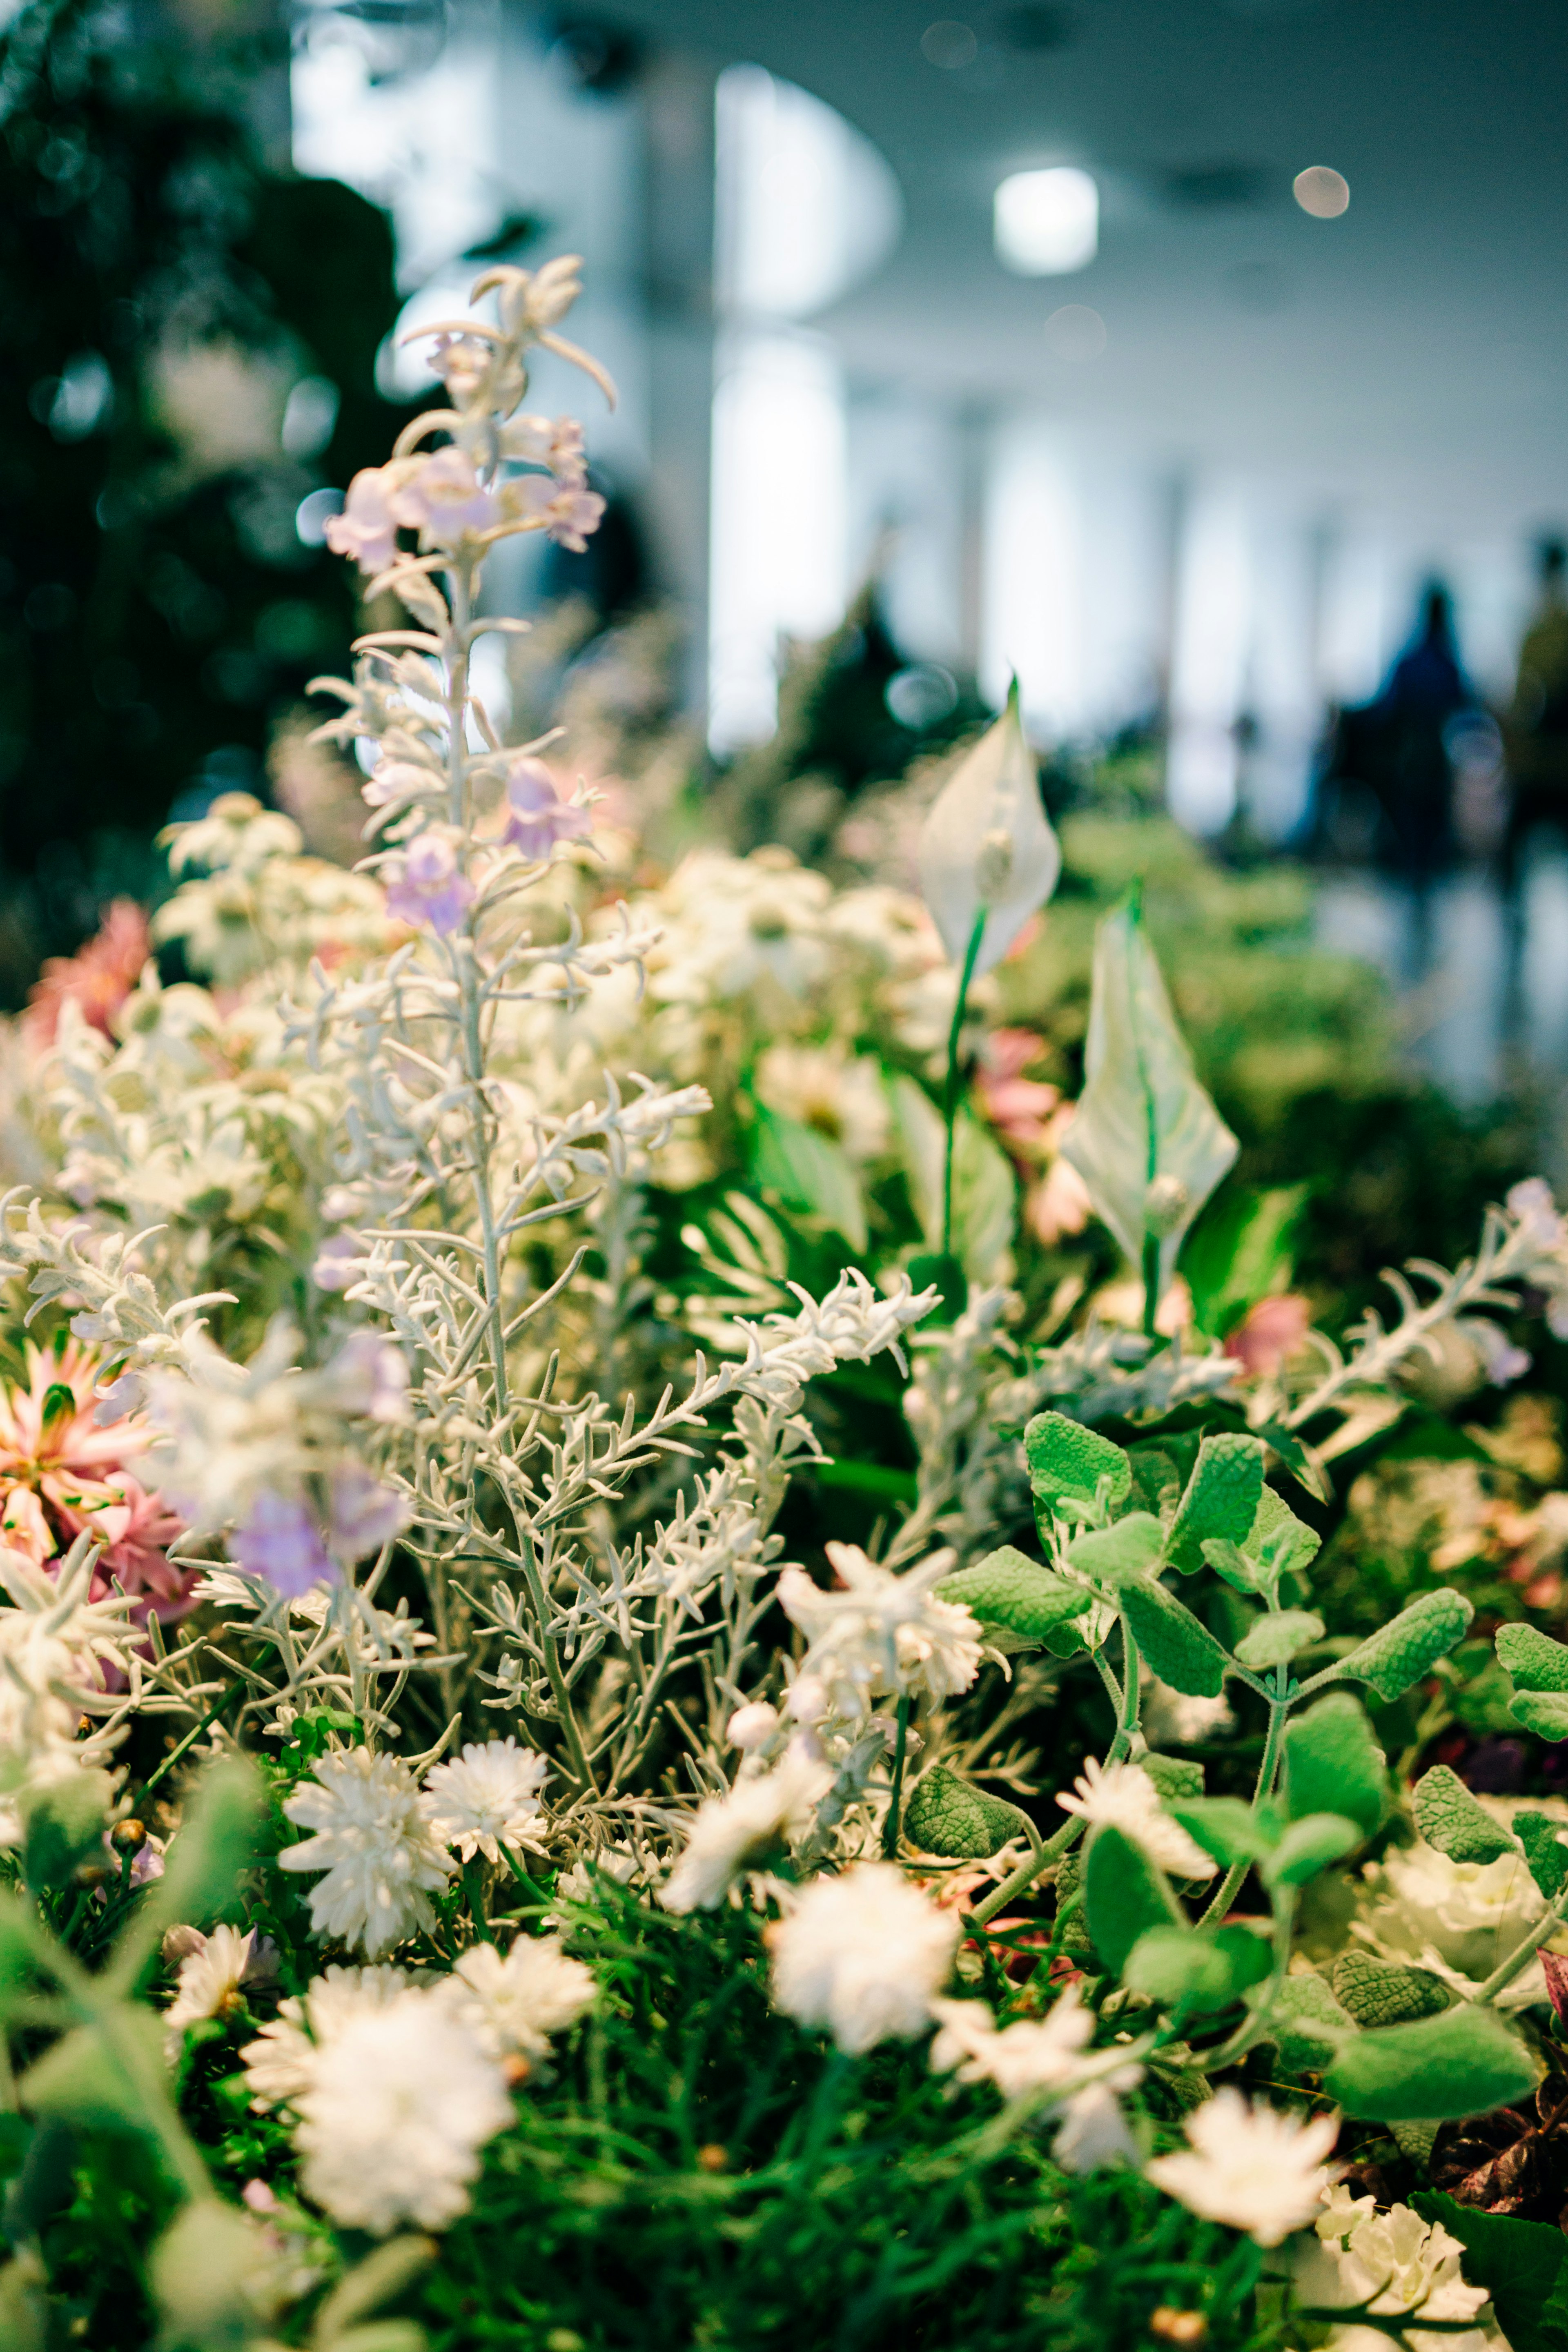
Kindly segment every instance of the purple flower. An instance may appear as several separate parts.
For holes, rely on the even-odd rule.
[[[333,1474],[331,1483],[330,1532],[332,1548],[344,1561],[356,1561],[393,1539],[402,1528],[405,1516],[403,1497],[383,1485],[360,1465],[351,1464]]]
[[[353,558],[367,575],[383,571],[395,555],[396,525],[384,469],[362,469],[352,478],[344,509],[326,522],[325,541],[333,553]]]
[[[527,859],[539,863],[548,858],[556,841],[584,836],[593,829],[588,809],[563,801],[549,769],[538,759],[523,757],[514,761],[509,769],[506,790],[510,811],[502,840],[519,848]]]
[[[352,1234],[339,1234],[329,1238],[323,1243],[311,1267],[311,1279],[316,1287],[325,1292],[342,1293],[354,1279],[359,1265],[365,1254],[364,1244]]]
[[[392,499],[392,509],[400,523],[419,530],[422,544],[453,545],[466,534],[488,530],[500,520],[500,510],[493,497],[479,486],[472,463],[458,448],[448,446],[425,458],[413,477]]]
[[[432,827],[418,835],[405,854],[387,888],[386,905],[389,915],[415,925],[427,920],[439,935],[447,936],[458,928],[475,896],[474,887],[459,866],[456,838],[445,829]]]
[[[350,1334],[325,1371],[336,1406],[345,1414],[385,1423],[399,1423],[406,1418],[408,1377],[405,1360],[395,1341],[372,1330],[360,1330]]]
[[[315,1518],[302,1496],[283,1496],[266,1489],[257,1496],[245,1521],[229,1536],[228,1549],[235,1563],[246,1573],[264,1579],[286,1598],[300,1598],[319,1582],[335,1580],[338,1571],[324,1546]]]
[[[536,474],[515,485],[515,499],[522,513],[543,524],[551,540],[574,552],[584,551],[586,537],[597,529],[605,510],[605,499],[571,482]]]

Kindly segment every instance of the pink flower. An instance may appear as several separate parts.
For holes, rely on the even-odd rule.
[[[384,1423],[398,1424],[407,1418],[408,1375],[405,1360],[395,1340],[369,1329],[352,1332],[326,1369],[336,1404],[342,1412]]]
[[[387,887],[386,907],[389,916],[416,925],[427,920],[439,935],[447,936],[458,928],[475,896],[474,887],[459,866],[456,838],[445,829],[432,827],[418,835],[401,859]]]
[[[581,422],[567,415],[552,419],[533,415],[518,415],[504,429],[503,445],[507,457],[549,467],[559,482],[581,487],[585,478],[585,457]]]
[[[490,347],[479,337],[458,333],[441,333],[435,341],[427,362],[434,373],[443,381],[455,404],[461,407],[478,392],[493,360]]]
[[[322,1292],[342,1293],[355,1278],[358,1267],[365,1254],[364,1245],[357,1236],[345,1233],[328,1237],[319,1251],[311,1267],[311,1281]]]
[[[440,782],[434,771],[411,761],[379,759],[362,790],[363,799],[373,809],[412,800]]]
[[[333,1475],[331,1484],[330,1538],[333,1549],[345,1561],[356,1561],[393,1539],[400,1532],[405,1515],[402,1498],[359,1465],[349,1465]]]
[[[1060,1091],[1055,1085],[1025,1079],[1021,1072],[1044,1051],[1042,1040],[1034,1033],[1020,1029],[998,1029],[988,1035],[974,1084],[987,1118],[1009,1142],[1026,1150],[1044,1141],[1047,1121],[1060,1103]]]
[[[351,482],[343,510],[328,520],[325,529],[326,543],[332,552],[355,560],[363,572],[370,576],[386,568],[395,552],[396,519],[385,469],[369,468],[357,472]]]
[[[324,1545],[315,1517],[302,1496],[283,1496],[266,1489],[258,1495],[244,1521],[228,1538],[229,1555],[243,1571],[264,1580],[288,1599],[300,1598],[319,1582],[334,1580],[339,1573]]]
[[[584,552],[586,537],[596,530],[605,511],[605,500],[597,494],[541,474],[526,478],[513,487],[513,499],[523,515],[542,523],[550,539],[572,551]]]
[[[507,774],[507,795],[510,810],[502,840],[519,848],[528,860],[541,862],[548,858],[556,841],[584,836],[593,829],[588,809],[563,801],[550,770],[538,759],[525,757],[513,761]]]
[[[425,458],[408,482],[394,495],[390,505],[399,523],[419,530],[422,545],[453,546],[467,533],[488,530],[500,520],[500,510],[491,494],[480,487],[471,462],[462,451],[449,446]]]
[[[1300,1295],[1287,1294],[1267,1297],[1256,1303],[1226,1342],[1226,1353],[1241,1364],[1248,1377],[1272,1377],[1304,1341],[1312,1319],[1309,1301]]]
[[[28,1007],[21,1018],[21,1032],[29,1049],[37,1053],[54,1043],[63,1003],[73,1002],[89,1024],[105,1034],[112,1034],[112,1017],[132,992],[152,950],[146,912],[129,898],[113,900],[97,934],[71,958],[51,958],[43,962],[41,977],[29,992]]]
[[[1076,1235],[1086,1228],[1093,1208],[1080,1175],[1065,1158],[1056,1158],[1042,1181],[1031,1188],[1024,1203],[1024,1218],[1030,1231],[1048,1248],[1065,1236]]]

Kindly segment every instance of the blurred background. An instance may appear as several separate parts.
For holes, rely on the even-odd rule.
[[[581,253],[588,288],[572,331],[616,375],[621,404],[584,408],[606,523],[581,557],[526,541],[496,566],[490,599],[537,625],[482,686],[514,740],[575,709],[601,776],[733,838],[870,868],[879,789],[941,754],[998,703],[1015,672],[1052,804],[1161,809],[1231,866],[1310,862],[1315,938],[1384,970],[1409,1058],[1473,1107],[1531,1090],[1553,1132],[1568,1057],[1568,444],[1564,433],[1567,19],[1544,1],[1002,0],[948,19],[910,0],[619,0],[602,16],[497,0],[61,0],[10,15],[0,88],[0,985],[18,1003],[46,955],[70,952],[118,897],[158,894],[157,826],[238,785],[291,809],[321,855],[353,856],[353,794],[305,737],[308,681],[343,664],[358,590],[322,538],[354,469],[378,461],[430,380],[400,336],[458,309],[483,262]],[[581,380],[547,360],[531,405],[579,407]]]

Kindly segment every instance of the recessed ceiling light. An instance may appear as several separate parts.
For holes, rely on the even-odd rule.
[[[1349,182],[1338,172],[1325,165],[1314,165],[1301,171],[1293,181],[1293,192],[1298,205],[1310,215],[1320,218],[1332,218],[1343,214],[1350,204]]]
[[[1097,184],[1089,173],[1074,166],[1058,166],[1011,174],[996,187],[994,206],[994,235],[997,256],[1008,268],[1024,275],[1066,274],[1082,268],[1095,258],[1098,248],[1099,200]]]

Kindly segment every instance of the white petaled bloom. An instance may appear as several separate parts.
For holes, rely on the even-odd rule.
[[[165,2052],[172,2058],[178,2054],[186,2027],[225,2013],[245,1984],[271,1978],[277,1971],[277,1948],[254,1930],[243,1932],[221,1924],[207,1936],[194,1930],[175,1931],[183,1939],[177,1948],[180,1963],[174,1999],[165,2013]]]
[[[545,1758],[510,1738],[466,1745],[458,1759],[433,1768],[425,1781],[426,1807],[434,1833],[468,1861],[479,1852],[491,1863],[499,1863],[502,1846],[516,1853],[526,1846],[542,1853],[544,1813],[538,1795],[550,1769]]]
[[[704,1799],[693,1818],[685,1846],[658,1898],[665,1908],[676,1913],[714,1908],[724,1899],[746,1866],[775,1843],[811,1825],[816,1805],[833,1780],[832,1769],[817,1759],[793,1747],[770,1773],[744,1772],[725,1796]]]
[[[1462,2276],[1463,2244],[1439,2222],[1427,2223],[1407,2206],[1396,2204],[1380,2214],[1373,2197],[1356,2198],[1342,2183],[1328,2191],[1313,2238],[1302,2240],[1292,2273],[1297,2305],[1321,2312],[1354,2305],[1392,2319],[1406,2315],[1436,2322],[1477,2321],[1469,2331],[1430,2332],[1402,2326],[1397,2339],[1418,2352],[1503,2352],[1504,2344],[1484,2287],[1468,2285]],[[1378,2327],[1353,2324],[1335,2326],[1328,2339],[1333,2352],[1387,2352],[1392,2337]]]
[[[1247,2232],[1261,2246],[1272,2247],[1315,2218],[1321,2200],[1334,2177],[1324,2162],[1337,2140],[1340,2118],[1330,2114],[1307,2120],[1261,2103],[1250,2104],[1237,2090],[1226,2085],[1189,2116],[1184,2126],[1190,2147],[1151,2161],[1145,2170],[1155,2184],[1194,2213]]]
[[[586,1965],[564,1954],[559,1936],[537,1938],[520,1934],[504,1958],[493,1945],[480,1942],[463,1954],[440,1992],[497,2055],[536,2061],[548,2054],[550,2038],[574,2024],[592,2004],[597,1988]]]
[[[931,2022],[932,2002],[951,1971],[963,1925],[954,1912],[940,1910],[890,1863],[862,1863],[838,1876],[810,1883],[795,1910],[773,1932],[772,1996],[774,2006],[807,2026],[826,2028],[842,2052],[858,2054],[889,2038],[910,2039]]]
[[[992,2081],[1006,2100],[1037,2094],[1064,2119],[1052,2152],[1066,2169],[1085,2172],[1114,2161],[1137,2162],[1137,2152],[1118,2103],[1118,2094],[1136,2088],[1143,2069],[1113,2050],[1092,2054],[1089,2049],[1097,2022],[1074,1984],[1068,1989],[1044,2021],[1018,2019],[998,2031],[988,2005],[980,2001],[937,2000],[931,2004],[940,2029],[932,2042],[930,2062],[933,2072],[953,2072],[961,2082]]]
[[[1504,1854],[1489,1864],[1461,1863],[1418,1840],[1406,1849],[1391,1847],[1381,1863],[1365,1872],[1366,1884],[1375,1898],[1366,1924],[1377,1947],[1390,1956],[1429,1963],[1433,1955],[1447,1967],[1480,1981],[1542,1916],[1546,1905],[1521,1854]]]
[[[441,2001],[419,1990],[408,1990],[348,2021],[318,2053],[309,2085],[297,2098],[296,2146],[304,2159],[300,2180],[307,2195],[341,2225],[384,2235],[405,2222],[441,2228],[465,2210],[485,2144],[513,2119],[501,2067],[474,2032]]]
[[[944,1549],[900,1576],[879,1565],[856,1546],[830,1541],[825,1550],[841,1582],[838,1590],[824,1591],[799,1567],[784,1570],[776,1591],[786,1615],[805,1633],[809,1645],[802,1672],[828,1687],[836,1714],[850,1719],[863,1713],[878,1693],[923,1690],[939,1702],[967,1688],[979,1667],[982,1642],[980,1626],[967,1607],[937,1600],[931,1588],[952,1570],[953,1555]]]
[[[726,1729],[726,1738],[731,1745],[745,1752],[749,1752],[763,1745],[779,1727],[780,1718],[776,1708],[766,1701],[753,1701],[739,1708],[730,1718]]]
[[[310,1895],[312,1931],[360,1945],[373,1960],[415,1931],[436,1924],[427,1894],[445,1885],[453,1867],[430,1828],[414,1777],[401,1759],[359,1748],[326,1756],[283,1807],[288,1819],[317,1834],[279,1854],[279,1866],[293,1871],[318,1871],[326,1874]]]
[[[842,1046],[812,1046],[780,1040],[769,1045],[757,1060],[753,1083],[757,1098],[770,1108],[838,1142],[851,1160],[864,1161],[878,1159],[888,1148],[892,1114],[879,1064],[872,1056],[849,1055]]]
[[[1205,1879],[1215,1874],[1216,1864],[1163,1808],[1155,1785],[1140,1767],[1124,1761],[1104,1766],[1089,1758],[1070,1795],[1058,1793],[1056,1801],[1061,1809],[1082,1818],[1089,1828],[1110,1825],[1129,1835],[1159,1865],[1184,1880]]]
[[[984,912],[985,921],[973,967],[976,978],[1000,961],[1027,919],[1053,893],[1060,868],[1060,849],[1041,803],[1036,759],[1024,734],[1016,679],[1004,713],[959,765],[928,814],[919,845],[921,888],[953,966],[963,969],[976,923]]]
[[[292,2103],[310,2086],[320,2053],[349,2023],[369,2010],[379,2009],[410,1987],[406,1971],[390,1966],[346,1967],[333,1964],[310,1982],[304,1996],[281,2000],[277,2017],[262,2026],[258,2037],[239,2052],[253,2104],[258,2110]]]

